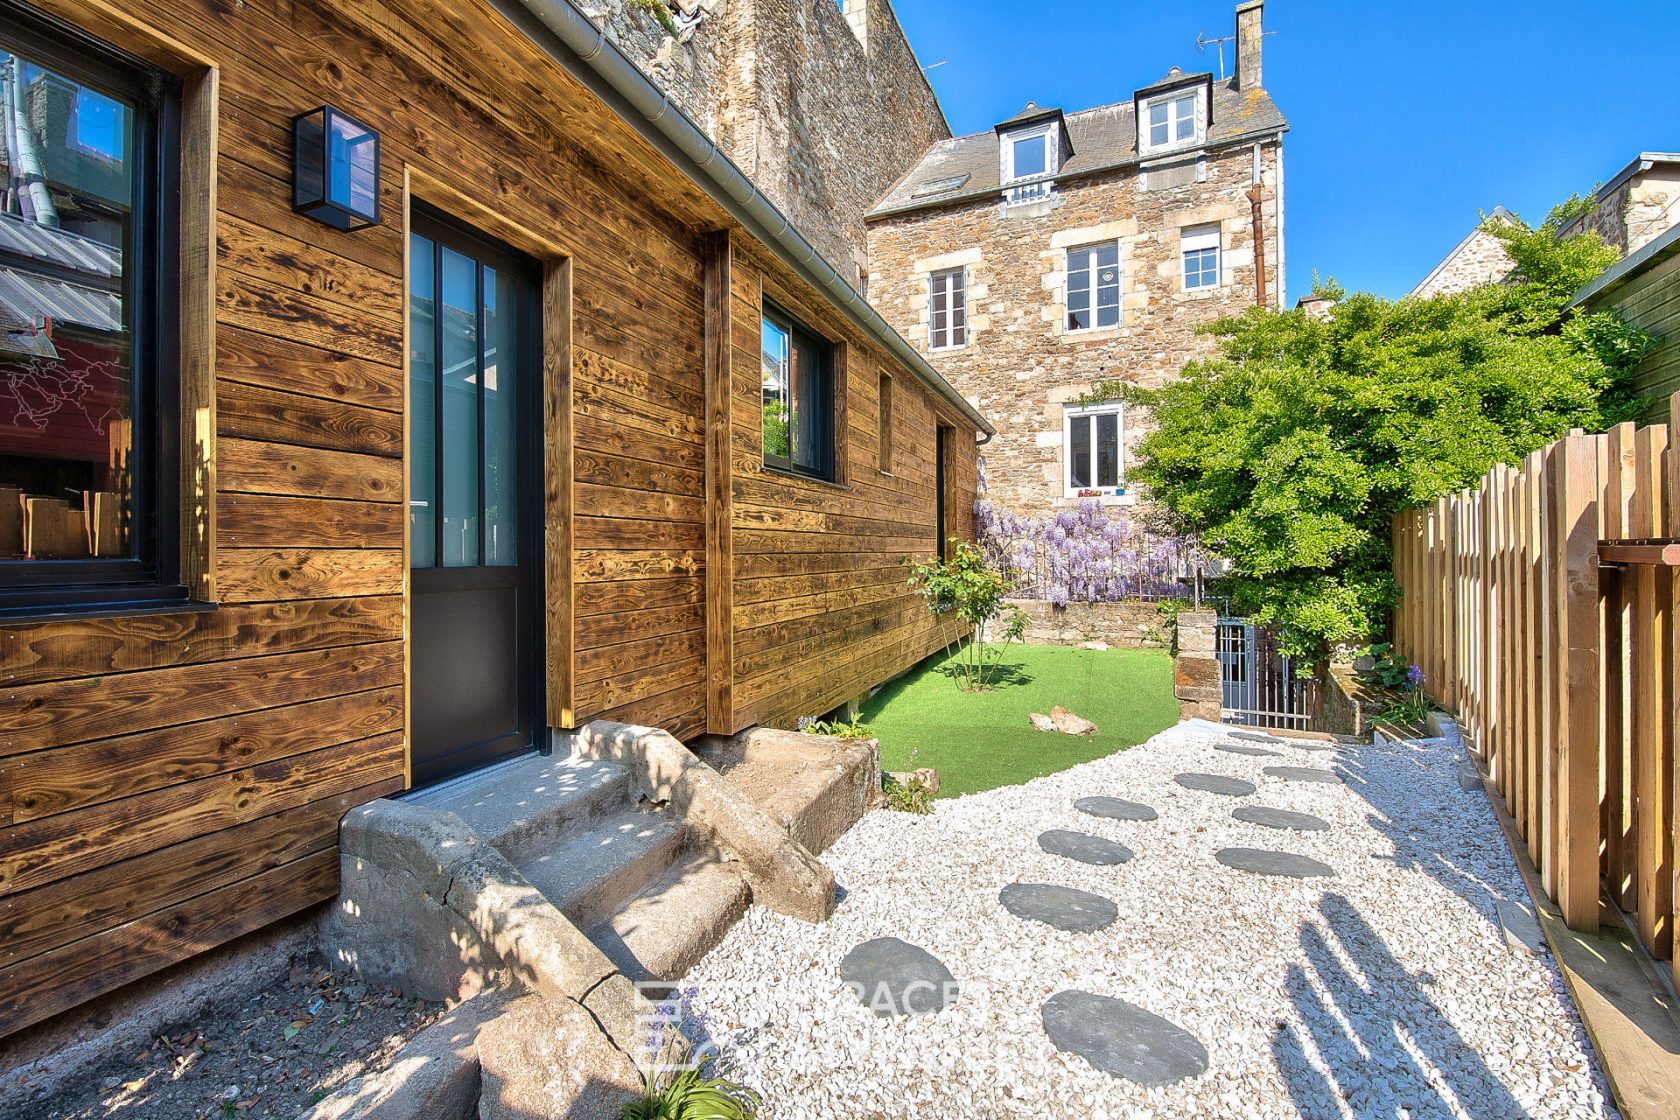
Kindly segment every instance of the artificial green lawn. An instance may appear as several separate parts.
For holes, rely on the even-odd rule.
[[[933,656],[900,679],[886,685],[863,706],[862,716],[880,740],[882,768],[896,772],[931,766],[939,772],[941,798],[1025,782],[1136,745],[1177,722],[1172,657],[1162,650],[1093,650],[1055,646],[1016,646],[1005,652],[990,692],[963,692],[946,653]],[[1038,732],[1028,723],[1029,712],[1046,713],[1057,703],[1094,722],[1100,730],[1090,737]]]

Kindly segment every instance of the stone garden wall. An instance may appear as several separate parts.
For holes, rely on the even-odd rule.
[[[1170,621],[1163,616],[1154,602],[1129,601],[1088,603],[1075,601],[1059,607],[1047,600],[1023,599],[1010,601],[1027,615],[1028,623],[1025,639],[1028,644],[1079,645],[1097,640],[1117,648],[1166,648],[1170,642]]]

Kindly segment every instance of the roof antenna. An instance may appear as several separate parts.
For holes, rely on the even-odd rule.
[[[943,60],[921,68],[924,74],[929,71],[947,64],[948,60]]]
[[[1198,32],[1196,40],[1196,46],[1199,53],[1204,53],[1210,44],[1217,44],[1221,82],[1227,80],[1225,66],[1224,43],[1235,41],[1235,36],[1211,37],[1206,36],[1205,29]]]

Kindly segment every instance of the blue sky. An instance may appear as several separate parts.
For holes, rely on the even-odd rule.
[[[1408,291],[1474,224],[1479,210],[1502,204],[1533,224],[1554,202],[1612,176],[1641,150],[1680,151],[1680,90],[1673,63],[1680,42],[1680,4],[1673,0],[1599,0],[1595,3],[1273,0],[1266,6],[1265,85],[1292,124],[1285,143],[1288,294],[1291,301],[1309,289],[1314,269],[1348,287],[1396,297]],[[1199,55],[1195,37],[1231,35],[1236,0],[1028,0],[893,0],[923,66],[946,61],[928,73],[957,134],[985,131],[1030,100],[1071,111],[1123,100],[1173,66],[1219,72],[1214,47]]]

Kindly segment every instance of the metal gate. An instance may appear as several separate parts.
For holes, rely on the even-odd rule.
[[[1216,656],[1221,668],[1222,697],[1221,714],[1223,722],[1257,727],[1306,729],[1311,726],[1318,702],[1319,684],[1318,676],[1301,677],[1291,659],[1278,649],[1274,632],[1243,619],[1220,618],[1217,625]]]

